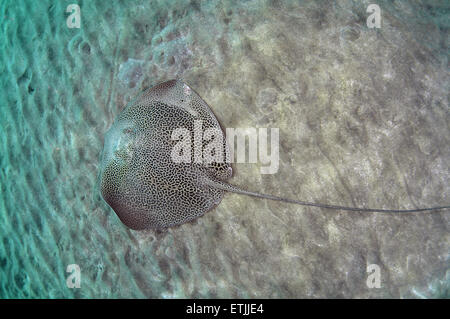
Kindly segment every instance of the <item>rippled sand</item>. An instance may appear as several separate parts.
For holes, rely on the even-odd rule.
[[[124,105],[143,89],[172,78],[182,78],[208,102],[224,127],[278,127],[280,131],[280,168],[276,175],[260,175],[259,165],[237,164],[232,182],[252,190],[299,199],[344,205],[389,208],[409,208],[448,204],[450,165],[448,39],[449,30],[448,5],[445,1],[376,1],[381,6],[382,28],[369,30],[366,25],[368,1],[305,2],[293,1],[144,1],[129,2],[81,1],[81,29],[68,29],[66,8],[71,1],[6,1],[0,3],[0,169],[0,298],[222,297],[449,297],[449,211],[396,216],[322,210],[228,194],[216,209],[197,221],[161,233],[129,231],[99,196],[97,179],[104,134]],[[81,266],[81,289],[68,289],[66,268],[70,263]],[[381,268],[381,288],[368,289],[366,268],[373,263]]]

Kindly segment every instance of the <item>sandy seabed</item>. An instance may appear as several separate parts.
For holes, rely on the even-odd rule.
[[[450,278],[449,265],[449,211],[400,215],[329,211],[227,194],[219,206],[195,222],[161,232],[128,230],[100,197],[97,181],[104,134],[130,99],[144,89],[171,78],[182,78],[204,98],[224,127],[275,127],[280,129],[280,166],[277,175],[261,175],[258,164],[236,164],[232,183],[253,190],[291,198],[351,206],[387,208],[413,208],[448,204],[450,185],[449,74],[448,64],[450,7],[447,1],[376,1],[381,9],[381,28],[369,29],[366,24],[368,1],[21,1],[5,0],[0,5],[0,298],[173,298],[186,297],[301,298],[328,297],[387,298],[449,297]],[[68,289],[66,266],[77,263],[81,269],[81,289]],[[66,6],[76,2],[81,8],[81,28],[68,28]],[[380,266],[381,288],[367,288],[367,266],[373,264]]]

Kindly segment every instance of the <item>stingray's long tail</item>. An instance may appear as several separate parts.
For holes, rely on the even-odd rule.
[[[224,182],[219,180],[209,180],[205,182],[212,187],[235,193],[261,198],[284,202],[306,206],[310,206],[324,208],[329,209],[351,211],[370,212],[393,213],[406,213],[426,211],[433,211],[446,209],[450,209],[450,206],[441,206],[424,208],[410,209],[401,210],[391,209],[384,209],[362,208],[333,205],[301,201],[284,198],[276,196],[258,193],[245,190],[230,184]]]

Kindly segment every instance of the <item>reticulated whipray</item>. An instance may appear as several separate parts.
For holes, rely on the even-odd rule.
[[[232,176],[232,168],[228,160],[221,161],[197,161],[199,154],[193,152],[183,161],[174,161],[173,151],[177,141],[172,138],[174,130],[181,127],[193,133],[197,121],[201,121],[203,129],[213,129],[221,133],[221,153],[228,156],[229,150],[222,128],[209,107],[196,92],[180,80],[171,80],[155,86],[145,91],[126,107],[118,116],[105,137],[100,176],[101,194],[125,225],[134,230],[151,229],[163,229],[185,223],[200,217],[219,204],[226,191],[262,198],[307,206],[338,210],[367,212],[402,213],[448,209],[450,206],[431,207],[403,210],[348,207],[300,201],[248,191],[225,182]],[[191,146],[200,146],[193,144],[198,143],[194,138]]]

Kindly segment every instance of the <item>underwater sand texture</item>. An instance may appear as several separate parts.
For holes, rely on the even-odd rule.
[[[450,155],[448,46],[449,42],[449,5],[444,1],[377,1],[381,8],[382,28],[369,30],[366,25],[368,1],[143,1],[132,2],[77,1],[81,8],[81,29],[68,29],[66,7],[74,1],[1,1],[0,26],[0,298],[101,298],[258,297],[265,298],[358,297],[449,297],[449,211],[400,215],[333,211],[297,206],[227,193],[219,206],[195,222],[161,232],[128,230],[100,197],[97,182],[104,134],[128,101],[143,89],[172,78],[183,78],[210,106],[224,127],[278,127],[280,131],[280,166],[277,175],[261,175],[258,164],[235,164],[232,183],[257,191],[297,199],[345,205],[384,208],[411,208],[448,204]],[[66,266],[77,263],[81,268],[81,289],[71,289],[66,286]],[[381,288],[368,289],[366,267],[375,263],[381,268]]]

